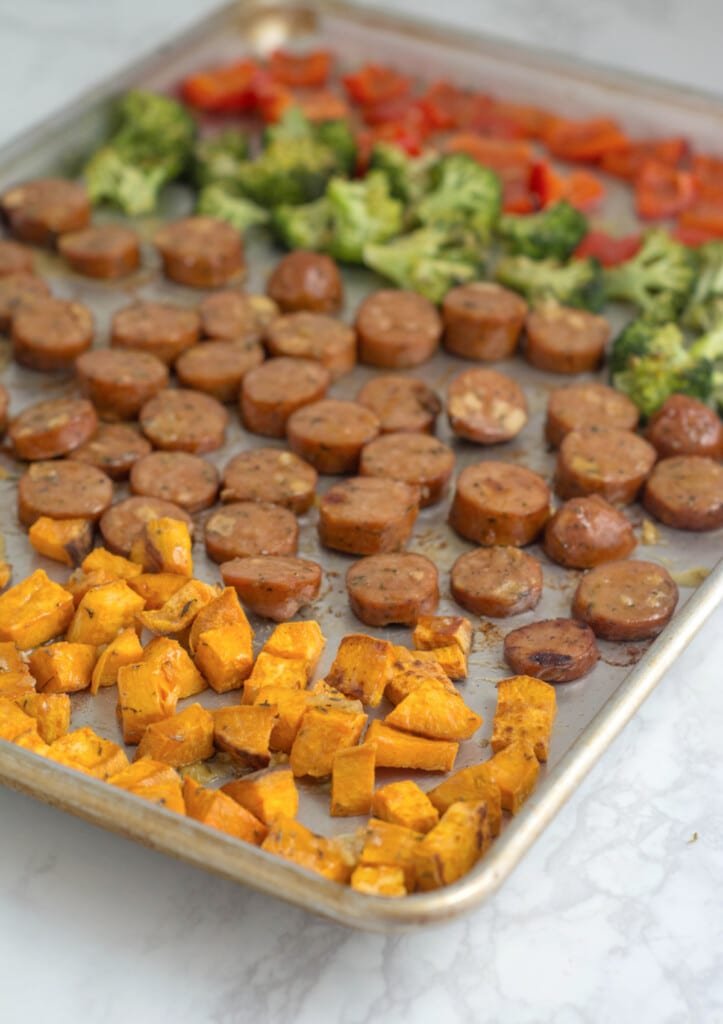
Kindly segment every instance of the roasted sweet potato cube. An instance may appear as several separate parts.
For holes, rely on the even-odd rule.
[[[118,713],[120,718],[124,741],[129,744],[139,743],[147,726],[174,715],[179,691],[154,665],[142,661],[120,667],[117,674],[118,693]]]
[[[0,645],[0,674],[11,672],[21,672],[27,669],[27,664],[15,644],[11,642],[2,642]]]
[[[201,609],[217,596],[217,589],[196,579],[189,579],[158,609],[143,611],[138,616],[139,623],[151,632],[160,635],[174,635],[180,633],[191,624]]]
[[[479,802],[483,800],[487,803],[491,836],[499,835],[501,824],[501,796],[499,786],[491,780],[487,763],[468,767],[459,771],[428,792],[427,796],[435,808],[442,814],[454,803],[461,801]]]
[[[90,692],[96,695],[100,688],[116,685],[117,681],[118,671],[121,667],[142,660],[144,653],[142,645],[134,628],[130,627],[121,632],[106,646],[98,657],[92,672]]]
[[[96,660],[96,647],[83,643],[59,642],[43,647],[37,648],[29,657],[29,668],[36,680],[38,691],[48,693],[71,693],[87,689],[91,683],[91,676]]]
[[[305,663],[307,672],[307,680],[311,679],[325,646],[325,639],[318,623],[313,620],[282,623],[276,626],[263,647],[264,652],[280,657],[301,659]]]
[[[388,641],[363,634],[349,634],[342,639],[335,658],[326,678],[328,683],[336,688],[350,698],[359,699],[365,704],[374,707],[378,706],[391,677],[394,658],[394,649]]]
[[[334,687],[330,686],[325,680],[318,680],[313,686],[306,690],[309,707],[328,708],[356,713],[363,713],[364,707],[360,700],[350,699]]]
[[[268,686],[278,686],[290,689],[303,689],[306,685],[307,679],[305,662],[301,659],[295,658],[284,658],[262,651],[258,656],[249,677],[245,680],[244,685],[243,704],[253,704],[260,690]]]
[[[206,630],[199,636],[195,654],[195,663],[213,689],[218,693],[240,688],[251,672],[253,663],[252,631],[249,623],[236,623]]]
[[[12,576],[12,566],[6,561],[0,559],[0,591],[7,587],[11,580]]]
[[[259,768],[268,765],[270,758],[269,746],[271,733],[277,716],[276,707],[260,705],[253,706],[237,705],[218,709],[213,713],[214,723],[214,743],[219,750],[226,751],[238,762],[248,767]]]
[[[398,704],[409,694],[423,685],[434,685],[453,694],[459,693],[442,668],[435,660],[418,656],[419,652],[409,650],[400,646],[394,646],[394,657],[390,678],[385,690],[385,696],[393,704]]]
[[[472,640],[472,624],[468,618],[461,616],[443,616],[423,615],[417,621],[412,637],[415,648],[425,650],[445,647],[449,645],[456,644],[465,656],[469,656]]]
[[[10,699],[15,699],[25,694],[34,693],[36,684],[34,677],[30,673],[28,667],[24,666],[21,670],[4,672],[0,673],[0,697],[6,697]]]
[[[530,676],[515,676],[501,681],[498,685],[498,699],[493,725],[491,744],[493,751],[499,752],[516,739],[527,739],[532,745],[539,761],[547,761],[550,739],[556,712],[556,699],[555,688],[546,682]]]
[[[279,686],[268,686],[261,689],[255,698],[255,706],[264,706],[274,708],[277,714],[270,737],[269,744],[271,751],[290,753],[302,719],[309,705],[309,697],[308,692]]]
[[[246,627],[251,637],[253,634],[247,616],[239,601],[237,593],[234,588],[226,587],[200,610],[193,622],[189,636],[189,648],[193,654],[196,650],[201,634],[209,630],[232,625],[240,625]]]
[[[129,587],[125,580],[117,580],[91,589],[82,598],[76,610],[66,636],[67,641],[98,646],[109,643],[123,630],[134,625],[136,618],[144,606],[143,599]]]
[[[72,596],[74,605],[77,608],[83,598],[89,591],[95,587],[114,582],[115,578],[111,576],[106,572],[102,570],[94,570],[90,572],[86,572],[81,568],[73,571],[68,579],[63,586]]]
[[[370,726],[363,743],[376,745],[376,764],[378,768],[387,767],[447,772],[452,769],[459,747],[457,742],[430,739],[405,733],[375,720]]]
[[[108,779],[111,784],[182,815],[186,813],[181,780],[176,771],[167,764],[147,758],[142,758]]]
[[[423,657],[430,656],[440,665],[451,680],[458,680],[466,678],[468,671],[467,657],[456,642],[448,645],[431,649],[427,651],[418,651],[419,655]]]
[[[83,727],[67,734],[50,745],[47,756],[52,760],[103,780],[107,780],[119,772],[129,764],[125,753],[120,746],[109,740],[102,738],[89,727]]]
[[[163,607],[177,591],[181,589],[187,581],[184,577],[170,573],[141,573],[128,580],[129,586],[145,600],[145,611],[155,611]],[[134,566],[140,570],[141,566]]]
[[[353,713],[327,708],[308,708],[304,715],[292,747],[290,757],[290,767],[296,777],[310,776],[320,779],[331,774],[334,755],[340,750],[357,744],[366,723],[367,717],[364,713]]]
[[[415,690],[406,697],[385,717],[386,725],[433,739],[461,741],[470,738],[482,724],[482,719],[466,705],[461,696],[445,691],[436,682],[430,685],[425,684]]]
[[[228,783],[222,787],[222,791],[244,807],[265,824],[270,825],[276,818],[283,817],[289,819],[295,818],[298,811],[298,793],[292,772],[287,768],[260,772]]]
[[[164,675],[169,685],[177,688],[179,700],[195,695],[207,689],[207,683],[195,665],[188,653],[177,640],[165,637],[155,637],[143,650],[143,661]]]
[[[168,572],[187,577],[193,576],[192,541],[188,525],[185,521],[161,516],[146,523],[143,530],[142,537],[145,548],[145,564],[151,571]]]
[[[410,780],[405,780],[386,785],[374,793],[372,803],[372,814],[379,819],[409,828],[420,833],[426,833],[438,823],[439,813],[427,796],[416,783]]]
[[[15,698],[15,701],[24,712],[35,719],[37,730],[42,740],[49,744],[67,734],[70,724],[71,707],[69,696],[65,693],[30,693]]]
[[[402,868],[389,865],[358,865],[351,874],[350,887],[365,894],[387,897],[399,897],[407,894],[404,872]]]
[[[38,569],[25,579],[0,595],[0,641],[12,641],[21,651],[36,647],[64,633],[73,618],[74,607],[73,598],[63,587],[51,580],[43,570]]]
[[[267,833],[267,827],[246,809],[220,790],[214,790],[202,787],[189,777],[185,777],[183,791],[187,815],[208,826],[215,828],[243,841],[256,845],[260,845]]]
[[[294,819],[279,817],[270,825],[268,835],[261,845],[262,849],[272,853],[332,880],[339,882],[347,882],[351,874],[351,865],[338,843],[331,839],[316,835]]]
[[[403,826],[372,818],[367,825],[363,846],[359,859],[360,865],[383,866],[393,866],[403,869],[407,891],[413,891],[416,880],[416,854],[423,835]]]
[[[146,757],[179,768],[210,758],[214,752],[214,720],[212,714],[197,702],[182,711],[162,720],[150,724],[146,728],[138,746],[135,759]]]
[[[38,734],[37,723],[34,717],[19,707],[15,701],[8,698],[0,698],[0,739],[15,743],[23,736],[29,733],[34,733]]]
[[[81,563],[92,547],[93,539],[93,526],[90,520],[79,518],[59,520],[41,516],[30,526],[28,534],[31,545],[38,554],[68,566],[75,567]]]
[[[112,553],[103,547],[96,547],[83,560],[81,567],[85,573],[102,572],[112,579],[122,579],[129,580],[138,576],[142,571],[140,567],[126,558]]]
[[[517,812],[535,787],[539,773],[539,762],[532,746],[527,740],[521,739],[513,742],[479,766],[480,772],[484,771],[487,780],[497,785],[500,791],[502,808],[513,814]]]
[[[374,792],[375,776],[375,751],[373,747],[364,745],[347,747],[337,750],[332,762],[332,772],[330,814],[334,816],[353,816],[369,813]]]
[[[427,891],[451,884],[469,871],[489,847],[491,836],[487,805],[485,801],[475,802],[459,802],[451,805],[434,828],[424,838],[417,848],[416,868],[418,890]]]

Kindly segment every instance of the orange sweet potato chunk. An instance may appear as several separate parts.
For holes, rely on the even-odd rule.
[[[166,678],[168,685],[177,689],[179,700],[195,695],[207,689],[207,683],[186,651],[177,640],[165,637],[155,637],[143,650],[143,661]]]
[[[428,798],[441,815],[454,803],[461,801],[479,802],[484,800],[487,804],[491,835],[495,836],[499,834],[501,825],[501,795],[499,786],[491,780],[488,762],[463,769],[446,779],[427,793]]]
[[[34,717],[19,707],[15,701],[8,698],[0,698],[0,739],[16,744],[25,738],[26,742],[20,745],[28,746],[37,740],[38,744],[42,742],[37,727],[37,723]]]
[[[71,708],[69,696],[65,693],[28,693],[14,698],[18,706],[27,714],[35,719],[37,730],[41,738],[45,743],[50,744],[68,733],[70,725]]]
[[[92,694],[97,694],[100,688],[113,686],[117,684],[118,671],[122,667],[142,660],[144,652],[134,628],[129,627],[117,635],[104,649],[99,656],[93,669],[90,689]]]
[[[502,808],[515,815],[535,788],[539,772],[539,762],[531,745],[526,739],[513,742],[477,768],[486,775],[487,780],[497,785],[500,791]]]
[[[335,753],[332,763],[330,814],[335,817],[369,814],[375,785],[375,751],[373,747],[361,745],[342,748]]]
[[[263,687],[255,698],[255,706],[265,706],[275,708],[276,715],[269,742],[270,750],[285,753],[290,753],[302,719],[309,705],[309,696],[308,692],[276,685]]]
[[[185,578],[176,574],[168,573],[140,573],[134,577],[128,579],[129,586],[144,599],[146,611],[156,611],[163,607],[187,582]],[[142,566],[134,566],[140,571]]]
[[[195,663],[215,692],[225,692],[241,688],[244,682],[251,672],[253,664],[253,635],[249,622],[239,622],[205,630],[199,636],[195,652]]]
[[[25,579],[0,595],[0,641],[12,641],[21,651],[36,647],[64,633],[72,620],[74,611],[73,598],[63,587],[51,580],[43,570],[38,569]]]
[[[316,835],[296,820],[281,817],[274,820],[269,829],[268,835],[261,845],[263,849],[334,881],[345,883],[349,880],[352,868],[345,854],[334,840]]]
[[[220,790],[214,790],[202,787],[189,777],[185,777],[183,791],[187,815],[208,826],[215,828],[243,841],[256,845],[261,844],[267,833],[267,827],[246,809]]]
[[[299,797],[293,774],[289,769],[284,768],[261,772],[235,780],[223,786],[222,791],[244,807],[265,824],[270,825],[279,817],[294,819],[298,811]]]
[[[491,837],[487,805],[484,801],[455,803],[446,811],[436,826],[428,832],[417,847],[416,856],[417,887],[423,891],[433,890],[452,883],[467,873],[475,864],[489,847]]]
[[[307,678],[306,664],[302,659],[281,657],[270,654],[262,650],[255,662],[251,673],[244,683],[243,704],[254,704],[258,694],[264,687],[276,686],[292,689],[302,689],[306,686]]]
[[[121,747],[109,740],[102,738],[89,727],[83,727],[67,734],[50,745],[47,756],[51,760],[106,781],[128,765],[128,759]]]
[[[490,746],[496,752],[501,751],[516,739],[526,739],[531,743],[539,761],[547,761],[550,740],[556,713],[556,695],[554,686],[534,677],[521,675],[502,680],[498,685],[498,697]]]
[[[141,535],[134,544],[131,551],[131,560],[139,562],[142,567],[153,572],[173,573],[185,577],[191,577],[193,572],[192,541],[188,524],[180,520],[164,517],[160,517],[149,521],[145,524]]]
[[[110,643],[119,632],[134,625],[136,618],[144,606],[143,599],[129,587],[125,580],[117,580],[88,590],[79,603],[67,632],[66,639],[71,642],[90,644],[97,646]]]
[[[338,750],[357,744],[366,723],[367,717],[364,713],[352,713],[329,708],[308,708],[304,715],[290,753],[290,767],[296,777],[309,776],[316,778],[322,778],[331,775],[334,756]]]
[[[206,631],[226,626],[241,625],[247,627],[251,631],[247,616],[239,601],[237,593],[234,588],[226,587],[202,608],[194,619],[189,636],[189,648],[192,654],[196,651],[201,634]]]
[[[374,744],[376,748],[376,761],[377,767],[403,768],[430,771],[448,772],[452,769],[459,747],[457,742],[437,740],[416,736],[400,731],[378,721],[373,721],[364,739],[364,744]]]
[[[440,648],[455,644],[466,657],[470,654],[472,639],[472,626],[470,620],[462,616],[443,616],[423,615],[418,619],[412,635],[415,648],[425,650]]]
[[[395,646],[391,676],[385,690],[385,696],[392,704],[397,705],[408,695],[423,685],[431,685],[457,695],[457,689],[439,664],[434,660],[419,656],[419,652],[410,651],[403,647]]]
[[[146,727],[137,749],[136,760],[145,757],[179,768],[210,758],[214,752],[214,719],[212,714],[197,702],[182,711],[162,720],[150,724]]]
[[[404,872],[402,868],[388,865],[358,865],[351,874],[350,885],[352,889],[366,894],[392,898],[407,895]]]
[[[264,652],[280,657],[298,659],[302,660],[306,666],[307,680],[311,680],[325,646],[325,639],[318,623],[313,620],[282,623],[276,626],[263,647]]]
[[[58,520],[41,515],[29,528],[28,535],[31,544],[37,553],[67,566],[76,567],[81,563],[92,547],[93,537],[93,527],[90,521],[82,518]]]
[[[109,779],[110,784],[125,790],[151,802],[159,804],[170,810],[183,815],[186,813],[181,780],[175,770],[167,764],[147,758],[143,758],[131,764]]]
[[[401,825],[419,833],[426,833],[436,825],[440,815],[428,797],[414,781],[405,780],[389,784],[379,789],[374,793],[371,810],[375,817],[393,824]]]
[[[217,748],[230,754],[233,759],[246,766],[254,768],[260,768],[268,765],[270,758],[270,736],[277,717],[276,707],[272,706],[257,705],[253,706],[237,705],[220,708],[213,713],[214,725],[214,742]]]
[[[114,554],[102,547],[96,547],[82,560],[81,569],[88,574],[96,572],[100,572],[106,575],[109,581],[113,579],[120,579],[129,580],[138,576],[142,572],[141,567],[122,556]]]
[[[96,660],[96,646],[81,643],[59,642],[43,647],[37,648],[29,657],[29,668],[36,680],[38,691],[46,693],[71,693],[87,689],[91,683],[91,677]]]
[[[14,643],[10,642],[0,642],[0,675],[5,673],[14,672],[21,672],[27,670],[27,665],[24,659]]]
[[[424,837],[419,833],[403,826],[372,818],[367,825],[363,846],[359,859],[360,865],[379,866],[393,866],[401,869],[404,873],[406,890],[412,892],[416,883],[416,864],[418,847]]]
[[[216,588],[196,579],[184,580],[183,585],[169,597],[162,607],[155,610],[147,610],[138,614],[138,622],[151,632],[158,635],[174,635],[180,633],[193,622],[200,610],[217,596]]]
[[[378,707],[391,676],[394,659],[394,647],[387,641],[363,634],[352,634],[344,637],[340,644],[335,658],[326,678],[328,683],[350,698],[357,699],[372,707]]]
[[[147,726],[153,723],[169,717],[174,714],[178,697],[178,692],[175,686],[169,683],[165,676],[156,670],[153,665],[145,662],[140,662],[121,667],[118,672],[118,713],[120,718],[124,741],[129,744],[139,743]]]
[[[482,724],[482,719],[466,705],[461,696],[442,689],[436,682],[431,685],[425,684],[409,693],[384,719],[387,725],[433,739],[457,741],[469,739]]]

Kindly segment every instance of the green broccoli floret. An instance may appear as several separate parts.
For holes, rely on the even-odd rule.
[[[677,393],[689,395],[703,401],[708,401],[711,395],[712,385],[712,366],[704,361],[677,368],[666,365],[664,361],[653,357],[644,357],[632,363],[627,369],[613,375],[612,380],[615,388],[626,394],[638,408],[644,417],[649,417],[659,409],[670,395]]]
[[[432,178],[432,171],[439,159],[438,153],[430,151],[418,157],[410,157],[398,146],[387,143],[376,143],[372,149],[370,167],[384,172],[388,178],[392,194],[409,206],[418,204],[431,188]]]
[[[675,240],[663,229],[654,229],[647,234],[639,251],[629,261],[605,270],[605,289],[608,297],[633,303],[645,318],[660,323],[676,319],[686,302],[694,282],[696,270],[696,260],[691,250]]]
[[[464,239],[456,239],[439,228],[422,228],[385,244],[369,244],[365,246],[363,256],[365,264],[400,287],[416,291],[436,303],[441,301],[448,290],[453,287],[479,277],[480,271],[479,262]]]
[[[614,340],[609,358],[609,367],[612,374],[622,371],[633,362],[642,358],[653,357],[671,365],[679,365],[685,357],[685,351],[683,334],[675,323],[657,324],[640,318],[631,322]]]
[[[514,254],[521,254],[537,259],[552,257],[563,260],[567,259],[577,247],[587,231],[587,218],[569,203],[563,200],[544,210],[530,215],[517,215],[509,214],[501,216],[497,228],[497,233],[503,241],[508,251]]]
[[[197,206],[197,213],[214,217],[227,222],[242,234],[252,226],[264,224],[269,221],[269,212],[245,197],[234,195],[226,190],[219,184],[211,184],[204,187],[199,194]]]
[[[332,223],[332,233],[328,251],[342,262],[357,263],[362,261],[364,245],[385,241],[400,233],[403,227],[403,207],[400,201],[391,196],[387,176],[380,172],[370,172],[364,179],[355,181],[334,178],[330,181],[326,192]]]
[[[324,252],[330,246],[332,231],[332,219],[329,201],[325,195],[310,203],[295,206],[284,205],[273,208],[271,218],[271,225],[275,235],[289,249],[306,249]]]
[[[723,321],[723,241],[716,240],[700,246],[697,251],[698,261],[698,272],[689,298],[682,317],[682,322],[685,327],[695,330],[709,330],[719,323]]]
[[[108,145],[96,151],[86,165],[83,172],[91,201],[95,204],[106,202],[115,206],[131,216],[137,216],[154,211],[161,188],[169,181],[164,165],[139,166]]]
[[[417,218],[424,225],[453,229],[457,227],[474,231],[481,242],[487,242],[498,220],[501,207],[502,189],[498,177],[488,168],[482,166],[467,154],[456,153],[442,157],[434,167],[431,177],[431,190],[416,207]]]
[[[598,262],[590,258],[562,263],[554,259],[534,260],[527,256],[518,255],[503,258],[497,265],[495,276],[500,283],[522,294],[533,303],[551,299],[565,305],[584,308],[595,311],[601,308],[605,299],[602,270]]]
[[[206,185],[222,183],[234,190],[240,164],[248,158],[248,141],[245,134],[232,128],[216,135],[197,141],[193,153],[193,179],[200,188]]]
[[[355,168],[357,153],[357,145],[355,137],[348,122],[342,118],[318,123],[314,128],[314,136],[316,141],[332,152],[335,158],[336,167],[339,174],[344,175],[350,175]]]

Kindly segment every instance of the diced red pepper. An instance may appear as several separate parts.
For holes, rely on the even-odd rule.
[[[413,110],[418,111],[418,116],[428,122],[427,116],[419,104],[414,101],[411,96],[405,95],[365,106],[361,112],[364,122],[371,126],[375,126],[404,119]]]
[[[407,94],[410,90],[410,80],[393,69],[380,65],[370,63],[363,66],[353,73],[344,76],[343,82],[349,96],[352,101],[362,106],[388,101]]]
[[[644,163],[651,160],[670,166],[678,166],[688,152],[688,143],[681,137],[672,137],[668,138],[631,142],[628,147],[612,150],[602,155],[600,162],[601,169],[616,176],[632,181],[639,173]]]
[[[463,132],[452,136],[445,141],[444,150],[448,153],[462,152],[472,157],[480,163],[491,168],[505,181],[523,181],[527,186],[534,161],[533,149],[527,141],[491,138],[470,132]]]
[[[719,194],[719,198],[703,198],[695,201],[681,213],[678,219],[678,227],[682,229],[704,233],[708,234],[708,238],[723,238],[723,194]]]
[[[651,220],[663,219],[675,216],[685,210],[692,204],[696,196],[696,183],[693,174],[655,161],[648,161],[642,167],[634,182],[636,212],[642,219]]]
[[[695,156],[692,161],[692,171],[702,190],[711,193],[723,192],[723,158],[700,154]]]
[[[242,112],[252,109],[254,102],[254,93],[253,84],[258,71],[256,62],[245,60],[188,76],[182,83],[181,90],[184,100],[192,106],[200,110],[216,113]]]
[[[277,81],[265,70],[259,70],[254,77],[252,84],[252,106],[266,123],[273,123],[279,120],[287,109],[296,103],[295,96],[291,90]]]
[[[419,101],[425,110],[432,125],[438,130],[445,130],[459,128],[468,128],[472,126],[479,103],[479,96],[445,81],[439,81],[430,86]]]
[[[272,53],[268,62],[269,71],[274,79],[284,85],[294,88],[306,88],[323,87],[327,82],[331,67],[332,58],[330,52],[326,50],[318,50],[303,54],[296,54],[280,49]]]
[[[497,112],[503,119],[515,125],[518,135],[524,138],[539,139],[544,137],[554,119],[551,113],[539,107],[515,104],[495,99],[494,104]]]
[[[363,174],[367,169],[373,147],[378,142],[388,143],[397,146],[410,156],[417,156],[421,154],[424,148],[425,137],[419,131],[417,127],[404,121],[389,122],[358,132],[356,137],[357,149],[356,174]]]
[[[328,90],[307,90],[295,95],[294,100],[295,104],[300,107],[304,114],[310,121],[317,122],[332,120],[341,120],[347,118],[350,112],[347,104],[343,97]]]
[[[563,199],[565,195],[565,182],[563,176],[552,167],[548,161],[538,161],[533,166],[530,177],[530,189],[537,196],[540,208],[544,208]]]
[[[535,212],[538,208],[537,197],[523,183],[514,181],[503,182],[503,209],[504,213],[521,214],[527,214]]]
[[[545,134],[544,140],[553,155],[563,160],[586,162],[597,162],[606,153],[629,146],[629,140],[615,120],[607,118],[596,118],[580,121],[575,121],[558,118],[552,121]]]
[[[605,267],[615,266],[633,257],[640,247],[642,239],[640,235],[632,235],[621,237],[615,237],[601,231],[589,231],[573,254],[575,258],[583,259],[589,257],[595,258]]]
[[[717,240],[720,236],[705,230],[690,226],[678,224],[671,233],[676,240],[689,247],[696,248],[711,241]]]
[[[574,170],[567,175],[559,173],[546,161],[539,161],[533,167],[530,177],[530,189],[537,197],[540,208],[545,208],[564,199],[581,212],[589,212],[599,207],[605,197],[605,187],[597,176],[585,170]]]

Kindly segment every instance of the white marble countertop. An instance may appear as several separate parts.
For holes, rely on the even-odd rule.
[[[644,1024],[723,1023],[723,771],[720,748],[723,713],[721,614],[695,641],[498,894],[481,909],[456,923],[389,938],[347,931],[110,835],[17,794],[0,789],[0,1020],[5,1024],[29,1021],[183,1024],[246,1022],[312,1024],[414,1021],[583,1024],[612,1021]],[[105,0],[25,0],[22,6],[1,0],[0,142],[52,110],[211,6],[210,0]],[[723,6],[715,1],[589,0],[583,5],[564,0],[543,5],[531,0],[510,0],[505,4],[452,0],[443,8],[448,19],[621,66],[634,67],[723,93],[719,48],[723,25]],[[391,6],[435,16],[432,0],[398,0]]]

